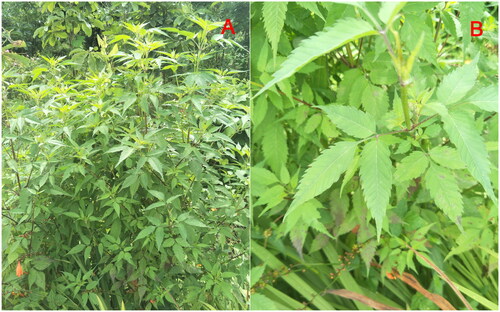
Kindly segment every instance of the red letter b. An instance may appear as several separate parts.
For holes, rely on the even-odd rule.
[[[480,36],[483,34],[482,25],[483,24],[479,21],[471,21],[471,36],[475,37]],[[473,31],[478,30],[479,32],[480,33],[476,33]]]

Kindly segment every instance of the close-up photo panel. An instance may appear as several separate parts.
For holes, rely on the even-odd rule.
[[[350,1],[301,2],[293,1],[1,1],[2,39],[2,136],[2,241],[1,310],[331,310],[498,310],[498,1],[444,1],[440,2]]]
[[[252,89],[251,184],[252,207],[251,308],[259,310],[456,310],[498,310],[498,210],[497,206],[498,174],[498,2],[370,2],[348,3],[320,2],[253,2],[251,6],[251,85]]]

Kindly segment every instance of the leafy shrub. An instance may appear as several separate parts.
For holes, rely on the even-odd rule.
[[[214,54],[210,49],[220,44],[242,50],[235,41],[214,34],[223,25],[193,15],[188,17],[192,32],[172,27],[161,28],[126,22],[113,24],[114,33],[96,36],[98,45],[89,49],[75,48],[66,56],[22,56],[12,52],[4,54],[3,79],[3,254],[3,307],[15,309],[195,309],[214,308],[243,309],[247,306],[248,244],[248,216],[247,191],[249,111],[247,83],[236,76],[237,71],[207,67],[206,61]],[[92,29],[100,26],[90,16],[102,9],[98,3],[60,4],[44,3],[44,7],[56,17],[67,7],[87,19]],[[44,31],[41,38],[51,44],[51,37]],[[90,5],[97,9],[89,11],[81,9]],[[116,9],[114,4],[102,5]],[[64,39],[64,35],[51,33]]]
[[[252,280],[253,292],[252,309],[301,309],[305,308],[332,309],[404,308],[419,309],[455,308],[497,309],[497,123],[497,4],[471,3],[356,3],[256,3],[252,8],[252,82],[255,87],[252,115],[252,187],[253,205]],[[483,21],[484,36],[470,38],[470,21]]]

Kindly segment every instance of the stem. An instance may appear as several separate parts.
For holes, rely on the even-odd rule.
[[[442,18],[440,18],[436,27],[436,32],[434,38],[434,40],[432,41],[436,42],[437,38],[438,38],[442,22]]]
[[[401,101],[405,119],[405,122],[407,129],[411,129],[411,127],[412,127],[409,113],[408,94],[407,85],[405,84],[403,85],[401,85]]]
[[[359,40],[358,53],[356,61],[356,66],[359,65],[359,61],[360,57],[363,44],[363,39],[365,38],[362,38]]]
[[[10,139],[10,143],[12,152],[13,159],[17,164],[17,158],[15,152],[13,143],[12,139]],[[19,188],[19,192],[22,189],[20,179],[19,173],[16,169],[15,175],[16,173],[17,183]]]
[[[347,42],[346,47],[347,52],[350,65],[351,68],[355,67],[355,63],[350,46],[349,42],[348,44]]]

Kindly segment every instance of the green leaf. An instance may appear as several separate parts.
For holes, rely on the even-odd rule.
[[[409,13],[405,14],[405,21],[400,33],[402,40],[410,51],[414,50],[418,47],[419,39],[423,35],[422,47],[420,47],[419,56],[420,57],[432,63],[436,64],[437,46],[433,39],[434,30],[431,18],[429,14],[423,12],[419,14],[413,14]]]
[[[304,127],[304,133],[308,134],[309,133],[313,132],[319,125],[320,124],[322,119],[321,114],[314,114],[308,119]]]
[[[276,175],[270,171],[264,168],[256,167],[252,167],[251,170],[251,174],[252,184],[258,183],[261,184],[266,185],[270,185],[276,183],[280,182],[279,181]]]
[[[377,229],[377,238],[379,238],[381,233],[383,217],[385,217],[386,209],[390,200],[392,184],[392,164],[390,158],[390,152],[385,143],[381,140],[375,139],[366,144],[361,153],[360,162],[360,170],[361,184],[368,209],[375,220]]]
[[[425,185],[434,201],[437,207],[441,209],[453,222],[460,223],[458,217],[462,216],[463,206],[462,197],[456,179],[449,170],[433,163],[432,162],[425,176]]]
[[[383,23],[385,24],[389,24],[390,25],[394,19],[401,9],[405,6],[406,2],[391,2],[387,1],[382,3],[381,7],[378,13],[378,16]]]
[[[118,162],[115,166],[115,168],[123,161],[127,159],[134,151],[134,149],[128,146],[124,146]]]
[[[456,146],[461,159],[465,164],[474,178],[476,178],[483,186],[489,197],[496,203],[497,199],[492,188],[490,178],[490,165],[486,148],[482,138],[475,126],[475,122],[472,116],[466,112],[460,111],[454,111],[448,112],[445,106],[441,106],[438,110],[444,124],[443,128],[448,134],[452,143]]]
[[[344,72],[342,80],[341,80],[337,90],[337,102],[340,104],[348,104],[350,95],[353,89],[354,83],[361,77],[365,78],[360,70],[356,68],[357,69],[351,69]]]
[[[452,169],[462,169],[466,168],[465,164],[460,160],[460,157],[456,149],[451,147],[445,146],[439,146],[432,148],[429,152],[431,159],[440,165]]]
[[[265,270],[265,265],[260,265],[251,268],[251,278],[250,287],[252,287],[259,281]]]
[[[463,50],[465,55],[467,48],[471,41],[470,25],[471,21],[480,21],[483,19],[484,11],[484,2],[459,2],[458,9],[460,13],[459,18],[463,36],[462,37],[462,41],[464,46]]]
[[[279,70],[273,74],[273,79],[264,86],[255,96],[257,96],[278,82],[289,77],[299,70],[305,65],[322,55],[327,53],[351,41],[367,36],[376,34],[371,25],[364,20],[352,18],[347,18],[339,21],[331,27],[328,27],[312,36],[302,41],[300,44],[282,64]]]
[[[268,208],[271,208],[279,204],[283,199],[286,195],[285,188],[281,185],[276,185],[266,189],[263,193],[258,195],[259,199],[253,203],[254,206],[265,205],[271,204],[269,205],[273,206]]]
[[[478,69],[475,60],[473,62],[458,68],[453,71],[445,76],[437,89],[436,96],[437,94],[438,101],[445,105],[449,105],[457,102],[463,98],[473,87],[476,81],[478,73]]]
[[[313,13],[319,17],[324,21],[325,21],[325,19],[322,13],[319,9],[317,3],[313,2],[309,2],[298,1],[296,4],[308,10]]]
[[[472,95],[466,98],[465,102],[472,104],[481,109],[486,111],[493,112],[498,112],[498,85],[494,84],[496,85],[491,85],[480,89]]]
[[[365,138],[376,133],[376,128],[375,121],[372,116],[353,107],[340,105],[329,105],[327,106],[319,106],[322,110],[326,112],[328,117],[343,131],[352,136],[359,138]]]
[[[81,244],[80,244],[76,246],[71,249],[67,254],[68,255],[70,255],[78,253],[84,250],[86,246],[87,245]]]
[[[273,57],[275,57],[278,49],[278,45],[284,24],[287,10],[288,2],[264,2],[262,8],[263,22],[265,31],[271,45],[273,52]]]
[[[182,247],[178,244],[174,244],[172,248],[175,256],[179,261],[179,262],[183,263],[185,259],[185,255],[186,256]]]
[[[165,231],[164,233],[164,229],[162,227],[158,227],[155,232],[155,238],[157,246],[157,250],[160,251],[163,242]]]
[[[162,178],[163,178],[163,167],[161,162],[155,157],[151,157],[147,160],[148,162],[152,168],[154,170],[158,173],[159,173]]]
[[[389,99],[386,90],[380,87],[375,86],[369,83],[364,90],[362,94],[361,101],[363,107],[367,113],[373,116],[376,120],[380,120],[387,111],[389,106]],[[354,89],[353,92],[357,92]]]
[[[44,256],[38,256],[33,259],[32,263],[34,267],[35,268],[40,271],[41,271],[47,268],[51,265],[52,261],[48,257]]]
[[[156,227],[157,226],[148,226],[139,232],[139,233],[134,241],[136,241],[145,237],[149,235],[155,231]]]
[[[413,179],[421,176],[425,171],[429,165],[429,161],[426,155],[422,152],[418,151],[414,151],[409,155],[401,160],[400,165],[396,169],[394,176],[395,180],[400,181],[404,181]]]
[[[275,173],[279,173],[281,169],[282,164],[286,163],[288,155],[287,138],[285,131],[280,123],[275,123],[269,127],[262,141],[263,151],[267,162],[271,168]]]
[[[340,142],[333,145],[329,148],[323,151],[320,156],[317,157],[306,171],[299,183],[297,192],[292,203],[285,216],[285,219],[297,207],[322,193],[338,180],[340,176],[348,167],[355,153],[358,142]]]
[[[357,152],[355,156],[352,160],[348,168],[345,173],[340,190],[340,194],[342,194],[344,188],[354,175],[355,173],[359,168],[359,161],[360,157],[358,153]]]
[[[197,227],[208,227],[208,226],[199,220],[193,217],[191,217],[187,219],[183,222],[189,225],[191,225]]]

